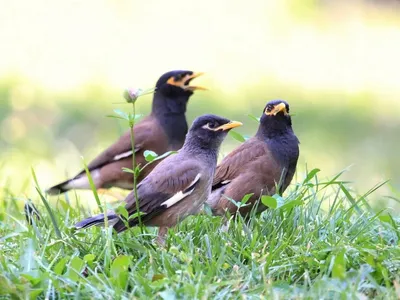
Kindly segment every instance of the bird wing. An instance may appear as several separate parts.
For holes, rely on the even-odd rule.
[[[139,210],[143,215],[140,219],[145,223],[187,197],[194,192],[202,177],[200,165],[192,160],[184,161],[183,162],[178,153],[174,158],[161,162],[137,187]],[[133,190],[125,199],[127,212],[131,215],[137,212],[136,205],[135,194]],[[124,222],[121,220],[113,227],[119,232],[126,228]],[[138,222],[138,218],[129,220],[129,226],[135,226]]]
[[[131,135],[129,130],[120,137],[117,142],[116,142],[97,156],[97,157],[88,164],[89,171],[100,168],[110,163],[123,159],[127,157],[132,156]],[[139,123],[134,127],[135,153],[142,149],[146,149],[146,146],[149,141],[148,138],[152,136],[155,130],[154,125],[149,117]],[[82,170],[76,177],[78,177],[86,171]]]
[[[216,170],[212,185],[212,190],[219,188],[234,179],[246,168],[246,164],[255,160],[259,157],[265,155],[267,152],[265,148],[265,144],[257,138],[253,137],[242,144],[226,156],[218,166]]]
[[[217,168],[215,177],[213,181],[212,192],[207,201],[215,215],[223,215],[227,209],[232,214],[236,213],[238,208],[229,199],[240,201],[247,194],[253,194],[248,201],[246,206],[240,208],[240,212],[244,215],[250,211],[261,192],[271,194],[275,193],[275,187],[280,181],[280,177],[284,178],[286,173],[285,169],[280,165],[272,155],[266,144],[257,138],[253,138],[247,141],[237,148],[226,157]]]

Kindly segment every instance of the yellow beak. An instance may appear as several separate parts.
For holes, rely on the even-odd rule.
[[[173,77],[170,77],[167,81],[168,84],[172,85],[177,86],[185,90],[195,91],[196,90],[207,90],[207,88],[199,86],[192,86],[185,83],[189,80],[191,80],[203,75],[205,73],[201,72],[196,72],[198,73],[194,73],[191,75],[187,75],[182,78],[183,79],[177,80]]]
[[[272,115],[276,116],[279,112],[283,111],[285,115],[287,115],[286,106],[284,103],[279,103],[278,105],[274,106],[274,107],[270,112],[266,111],[265,112],[266,115]]]
[[[221,130],[226,131],[224,130],[229,130],[233,128],[234,128],[244,125],[240,122],[236,121],[232,121],[228,123],[220,126],[216,128],[215,127],[215,131]]]

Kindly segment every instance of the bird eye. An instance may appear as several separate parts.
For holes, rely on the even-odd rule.
[[[218,127],[218,123],[214,122],[210,122],[206,123],[206,124],[202,126],[202,128],[210,130],[212,130]]]

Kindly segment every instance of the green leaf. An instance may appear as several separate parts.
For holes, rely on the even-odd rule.
[[[135,173],[138,178],[141,171],[140,164],[139,164],[135,167],[134,171],[134,175]]]
[[[129,217],[129,220],[132,220],[136,218],[140,215],[141,216],[146,215],[146,213],[144,212],[138,212],[140,213],[134,212],[136,213],[132,213]]]
[[[128,272],[129,266],[131,262],[131,256],[121,255],[120,256],[116,257],[111,265],[110,274],[113,282],[121,288],[125,288],[127,283],[128,277]]]
[[[118,119],[125,120],[125,118],[119,116],[111,115],[106,115],[106,117]]]
[[[93,262],[96,256],[93,254],[88,254],[83,257],[85,258],[83,258],[86,263],[90,263]]]
[[[270,208],[274,208],[273,209],[277,208],[278,204],[276,199],[273,197],[265,195],[264,194],[261,198],[261,202],[266,206]]]
[[[320,169],[316,168],[312,170],[307,174],[307,175],[303,182],[303,184],[307,183],[308,182],[319,172],[320,172]]]
[[[76,282],[77,281],[78,281],[81,276],[81,272],[82,272],[85,265],[85,262],[80,258],[76,256],[74,257],[73,257],[69,264],[66,275],[67,277]]]
[[[120,272],[123,271],[127,271],[129,267],[131,261],[131,257],[126,255],[121,255],[117,257],[116,257],[113,262],[111,266],[110,272],[112,277],[117,277]]]
[[[128,114],[118,109],[114,109],[114,111],[119,117],[119,118],[129,121],[129,117]]]
[[[88,254],[83,257],[85,258],[83,258],[87,265],[91,268],[93,268],[94,264],[94,261],[96,257],[96,255],[92,254]]]
[[[41,279],[39,278],[34,277],[28,274],[21,274],[21,278],[22,277],[26,279],[30,282],[32,286],[34,286],[41,282]]]
[[[135,173],[132,169],[124,167],[122,169],[123,172],[132,173],[130,174],[135,174]]]
[[[294,200],[286,203],[281,206],[280,209],[285,210],[289,210],[294,207],[299,206],[301,206],[303,203],[304,202],[300,199],[296,199],[298,200]]]
[[[151,162],[158,157],[158,154],[153,151],[149,150],[145,150],[143,154],[145,158],[146,161]]]
[[[227,195],[223,195],[224,199],[225,198],[232,203],[238,208],[245,207],[243,206],[247,206],[248,205],[244,204],[240,201],[238,202],[231,198],[226,196]]]
[[[235,131],[232,131],[232,129],[229,133],[232,137],[240,142],[245,142],[246,140],[241,134]]]
[[[71,257],[67,256],[63,258],[54,266],[53,270],[57,275],[61,275],[62,274],[64,270],[66,265],[70,258]]]
[[[376,264],[376,268],[379,273],[381,273],[383,280],[384,278],[385,284],[388,288],[390,285],[390,281],[388,269],[382,264],[378,262]]]
[[[40,288],[36,289],[31,289],[29,294],[29,298],[33,300],[34,299],[38,299],[38,297],[44,290],[43,288]]]
[[[375,259],[370,253],[368,256],[367,254],[366,261],[370,266],[374,268],[376,267]]]
[[[128,115],[128,119],[130,126],[133,126],[136,122],[136,121],[142,117],[142,114],[133,114],[129,113]]]
[[[144,114],[135,114],[134,117],[135,122],[136,121],[140,119],[143,115]]]
[[[118,206],[115,210],[116,213],[122,215],[127,221],[129,217],[129,214],[127,210],[124,205],[119,205],[121,206]]]
[[[379,218],[382,222],[391,223],[391,217],[388,215],[382,215],[380,216],[379,217]]]
[[[258,124],[260,122],[260,118],[255,116],[251,114],[246,115],[251,119],[257,122]]]
[[[255,194],[253,193],[249,193],[251,194],[247,194],[242,198],[241,203],[242,204],[246,204],[250,198]]]
[[[332,270],[332,277],[336,278],[343,279],[346,277],[346,262],[344,252],[345,254],[345,250],[343,248],[335,257],[335,259]]]

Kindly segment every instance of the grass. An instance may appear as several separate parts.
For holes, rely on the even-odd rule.
[[[75,222],[92,213],[81,205],[85,200],[73,192],[64,197],[51,200],[44,197],[39,187],[38,194],[32,198],[41,214],[41,220],[29,225],[25,219],[21,208],[25,199],[17,198],[11,191],[3,190],[4,201],[0,202],[0,297],[18,299],[88,299],[125,299],[140,298],[151,299],[262,298],[286,299],[290,298],[343,299],[397,299],[400,295],[400,218],[391,215],[386,211],[374,212],[368,203],[368,198],[374,190],[358,197],[340,178],[341,173],[326,182],[318,179],[318,170],[312,170],[302,178],[299,173],[296,181],[285,194],[285,198],[275,197],[276,207],[246,221],[239,217],[228,222],[228,230],[221,229],[222,219],[205,214],[187,219],[169,232],[165,248],[155,245],[156,230],[151,228],[142,233],[138,227],[118,235],[112,233],[111,229],[95,228],[77,232],[72,228]]]

